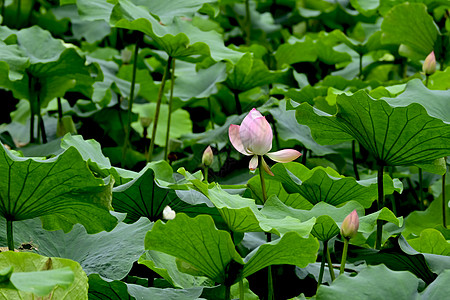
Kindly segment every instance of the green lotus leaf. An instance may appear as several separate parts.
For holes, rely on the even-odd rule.
[[[155,100],[158,94],[159,88],[160,86],[154,82],[147,69],[137,69],[136,72],[136,79],[135,77],[136,87],[139,85],[139,89],[135,89],[135,95],[138,95],[144,98],[150,102]],[[117,75],[120,78],[128,81],[131,87],[132,76],[133,72],[133,65],[131,64],[121,66]]]
[[[32,299],[32,293],[38,296],[45,296],[51,293],[54,299],[87,299],[87,292],[88,288],[87,277],[78,263],[68,259],[56,258],[51,258],[32,253],[20,253],[10,251],[0,253],[0,268],[2,271],[6,268],[12,268],[13,272],[8,280],[15,286],[17,290],[0,287],[2,299]],[[4,280],[1,284],[5,284]]]
[[[127,286],[125,282],[119,281],[110,281],[108,282],[104,280],[97,274],[92,274],[88,276],[89,280],[89,289],[88,293],[89,299],[98,300],[103,300],[106,298],[112,300],[133,300],[128,293]]]
[[[364,15],[365,16],[372,16],[377,10],[380,5],[380,0],[350,0],[351,5],[358,11]]]
[[[450,256],[450,245],[444,237],[441,232],[435,229],[430,228],[423,230],[418,238],[411,239],[407,240],[411,247],[412,247],[419,252],[433,254]]]
[[[221,230],[217,230],[211,217],[206,215],[200,215],[194,218],[190,218],[186,215],[180,212],[173,220],[169,221],[165,224],[159,220],[154,225],[151,231],[148,232],[145,241],[145,248],[149,250],[155,250],[169,254],[187,262],[216,282],[224,283],[227,278],[227,267],[232,260],[239,264],[243,264],[243,260],[236,251],[230,235],[226,232]]]
[[[85,141],[81,135],[76,135],[66,134],[61,141],[61,148],[66,150],[70,147],[75,147],[79,152],[83,159],[88,162],[90,169],[96,174],[104,178],[111,175],[115,181],[115,185],[121,185],[137,177],[137,173],[123,169],[112,167],[109,159],[103,155],[100,144],[96,141],[92,139]]]
[[[121,222],[110,232],[100,232],[96,234],[88,234],[84,228],[79,224],[75,225],[71,232],[65,234],[62,230],[54,231],[46,231],[41,228],[39,219],[35,219],[22,221],[13,223],[14,229],[15,248],[24,249],[37,252],[42,255],[53,257],[57,257],[70,259],[79,263],[87,275],[97,273],[105,278],[119,280],[125,277],[131,269],[133,264],[144,251],[144,241],[145,235],[152,226],[148,220],[143,218],[132,224],[128,224]],[[4,222],[0,222],[0,232],[6,232]],[[7,240],[2,236],[0,242],[5,245]]]
[[[304,209],[308,210],[314,206],[302,196],[298,193],[287,193],[283,186],[281,182],[275,180],[271,180],[268,176],[264,176],[265,180],[266,194],[270,196],[272,195],[276,195],[280,201],[291,207],[298,209]],[[262,196],[262,193],[260,177],[259,175],[252,177],[247,183],[247,187],[251,190],[253,198],[257,203],[262,204],[264,203]]]
[[[443,71],[441,71],[437,70],[434,74],[429,77],[429,83],[428,87],[433,90],[446,90],[450,89],[450,67],[448,67]]]
[[[450,291],[450,287],[448,283],[450,279],[450,270],[446,270],[438,276],[430,285],[428,285],[426,289],[420,293],[420,295],[423,300],[428,299],[444,299],[449,295]]]
[[[450,96],[450,90],[443,91],[437,90],[431,90],[424,86],[420,79],[413,79],[407,83],[404,92],[394,98],[389,98],[383,97],[382,99],[386,101],[391,107],[405,107],[413,103],[418,103],[424,107],[430,116],[441,120],[446,123],[450,123],[450,108],[448,104],[448,100]]]
[[[326,215],[323,215],[316,218],[316,223],[313,228],[312,232],[311,232],[315,237],[324,242],[327,242],[332,238],[338,234],[339,234],[340,230],[335,221],[330,217]]]
[[[407,50],[405,55],[413,59],[424,59],[433,49],[439,33],[438,28],[434,22],[432,16],[428,14],[426,5],[422,3],[403,3],[393,7],[384,18],[381,28],[383,33],[382,38],[382,43],[389,44],[403,45]],[[414,19],[414,23],[410,21]]]
[[[29,65],[29,58],[20,49],[17,45],[8,45],[0,41],[0,56],[2,59],[0,63],[0,85],[4,86],[10,81],[14,81],[22,79],[24,73],[26,69]]]
[[[138,263],[144,265],[148,267],[170,283],[173,287],[182,288],[189,288],[201,285],[201,283],[205,281],[205,277],[194,276],[186,274],[186,269],[182,272],[179,271],[180,267],[178,262],[178,265],[175,257],[159,251],[148,250],[139,258]]]
[[[408,165],[426,162],[450,155],[450,150],[447,146],[450,140],[450,125],[428,115],[424,107],[417,103],[413,103],[405,107],[393,107],[383,100],[374,100],[363,91],[359,91],[351,96],[341,94],[337,98],[338,114],[330,115],[313,108],[308,104],[302,104],[296,108],[297,121],[310,127],[314,138],[320,144],[334,144],[349,140],[355,139],[376,157],[379,162],[388,165]]]
[[[249,90],[256,87],[274,83],[288,83],[288,71],[275,71],[269,70],[265,63],[260,59],[254,58],[251,53],[245,53],[240,59],[232,68],[227,78],[226,84],[231,90],[240,91],[240,92]]]
[[[108,212],[111,207],[111,191],[114,180],[107,179],[108,183],[99,178],[95,178],[80,154],[75,148],[71,147],[55,158],[44,160],[29,158],[23,158],[15,156],[2,145],[0,149],[0,176],[5,179],[0,183],[0,215],[7,219],[17,221],[40,217],[44,228],[48,230],[55,230],[62,229],[66,232],[70,231],[75,223],[81,223],[86,229],[88,233],[96,233],[104,230],[111,231],[117,223],[117,219]]]
[[[279,106],[274,108],[269,109],[270,114],[275,118],[276,124],[277,133],[281,139],[286,141],[293,140],[300,143],[315,154],[321,156],[328,154],[336,153],[336,150],[329,146],[324,146],[319,144],[312,138],[311,134],[311,130],[306,125],[302,125],[298,123],[295,117],[295,112],[290,110],[286,110],[286,100],[282,100],[278,102]],[[291,97],[291,95],[287,93],[286,97]],[[302,91],[306,90],[304,88]]]
[[[422,231],[428,228],[435,228],[440,225],[443,225],[442,207],[442,194],[439,197],[433,200],[428,208],[424,211],[415,211],[411,212],[405,220],[405,228],[403,232],[403,236],[407,237],[411,234],[418,236],[420,235]],[[446,214],[447,228],[450,228],[450,221],[448,216],[450,216],[450,207],[447,205],[445,205],[446,209]],[[450,199],[450,187],[448,184],[446,187],[446,200]]]
[[[274,175],[273,179],[281,182],[288,193],[298,193],[313,204],[321,202],[325,202],[336,206],[351,200],[359,202],[366,208],[370,207],[372,203],[377,197],[377,189],[376,178],[357,181],[352,177],[345,177],[339,174],[334,170],[330,168],[317,167],[311,170],[299,163],[292,162],[284,164],[275,164],[272,169]],[[402,192],[401,184],[398,180],[394,181],[386,174],[383,179],[385,186],[385,194],[390,194],[396,191]]]
[[[302,236],[309,235],[316,219],[311,217],[307,218],[293,218],[289,216],[279,217],[275,217],[268,213],[263,215],[258,209],[253,199],[244,198],[238,195],[232,195],[221,189],[219,185],[215,185],[207,190],[204,186],[202,187],[200,182],[196,182],[195,185],[205,196],[207,196],[219,211],[229,229],[235,232],[260,232],[262,231],[274,233],[278,235],[282,235],[290,231],[294,231]]]
[[[72,4],[76,4],[78,9],[79,14],[81,19],[87,21],[105,20],[109,20],[110,15],[114,6],[114,5],[110,3],[112,1],[98,0],[61,0],[60,5]]]
[[[125,0],[117,0],[110,18],[112,25],[119,28],[123,28],[140,31],[150,36],[158,46],[170,56],[182,60],[198,61],[205,57],[211,57],[214,61],[227,60],[236,62],[243,54],[225,47],[221,36],[215,31],[202,31],[187,21],[184,21],[177,17],[173,19],[173,23],[165,25],[162,24],[145,9],[134,5],[131,1]]]
[[[322,285],[318,288],[316,299],[326,299],[337,298],[342,299],[346,298],[351,299],[360,299],[366,297],[370,298],[369,294],[376,293],[376,298],[384,299],[388,298],[409,299],[415,299],[418,295],[418,287],[419,281],[414,275],[409,272],[404,271],[400,272],[392,271],[382,264],[377,266],[369,266],[361,271],[356,277],[339,276],[330,286]]]
[[[317,252],[319,249],[319,243],[316,238],[309,236],[307,239],[294,232],[288,232],[281,238],[271,242],[262,245],[246,256],[245,263],[242,275],[244,278],[268,266],[284,264],[295,265],[299,267],[305,267],[310,263],[316,262],[317,256]]]
[[[179,138],[184,135],[192,133],[192,122],[189,114],[186,110],[180,109],[176,109],[178,110],[172,111],[171,118],[170,135],[170,139],[175,139]],[[163,103],[160,107],[160,115],[159,115],[157,131],[156,133],[155,144],[161,146],[165,146],[165,140],[167,127],[168,117],[168,105]],[[141,117],[148,117],[152,119],[154,118],[154,114],[156,107],[156,103],[147,103],[143,104],[137,104],[133,105],[133,112],[137,114]],[[143,128],[140,122],[133,122],[132,126],[141,136],[143,132]],[[152,128],[152,122],[149,128]]]
[[[186,74],[183,76],[176,78],[175,82],[174,91],[174,97],[179,97],[181,100],[186,101],[192,98],[207,98],[213,94],[217,93],[217,89],[216,85],[217,83],[225,81],[227,77],[226,74],[226,63],[217,63],[212,66],[206,69],[201,69],[190,74]]]

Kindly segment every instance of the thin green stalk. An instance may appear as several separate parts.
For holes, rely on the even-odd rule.
[[[9,251],[14,251],[14,247],[13,230],[13,221],[8,219],[6,220],[7,224],[7,243]]]
[[[140,36],[136,42],[134,54],[134,60],[132,72],[132,78],[130,90],[130,96],[128,106],[127,119],[127,123],[125,132],[125,136],[123,145],[122,154],[122,165],[124,165],[126,160],[126,156],[130,141],[129,142],[130,137],[132,118],[132,108],[134,100],[134,94],[136,78],[137,65],[138,57],[139,43],[141,39],[141,37]]]
[[[233,90],[233,92],[235,100],[236,110],[238,115],[241,115],[243,113],[241,104],[239,98],[239,92],[237,90]]]
[[[447,204],[446,201],[446,182],[445,184],[446,178],[446,172],[442,177],[442,208],[443,224],[444,228],[447,228],[446,215]],[[446,171],[447,173],[447,166],[446,157],[444,157],[445,163]]]
[[[61,99],[59,96],[57,99],[58,116],[58,121],[61,121],[63,116],[62,106]]]
[[[207,184],[208,182],[208,172],[209,168],[210,167],[206,166],[204,168],[204,179]]]
[[[273,300],[274,298],[273,281],[272,274],[272,270],[271,266],[269,266],[267,267],[268,273],[268,300]]]
[[[384,192],[383,179],[384,165],[380,164],[377,176],[378,196],[377,202],[377,206],[378,210],[381,210],[384,206]],[[381,249],[382,238],[382,234],[383,220],[377,220],[377,230],[375,248],[379,250]]]
[[[426,74],[426,80],[425,85],[428,89],[429,81],[429,76],[430,75]]]
[[[246,299],[245,298],[245,292],[244,288],[243,279],[242,277],[239,282],[239,287],[240,295],[239,299],[242,300]]]
[[[21,8],[21,0],[18,0],[16,15],[16,20],[17,28],[20,28],[20,24]]]
[[[47,138],[44,121],[43,120],[40,110],[40,99],[39,95],[37,95],[38,109],[39,107],[38,118],[38,127],[40,134],[42,138],[42,143],[47,143]]]
[[[344,246],[342,256],[340,270],[340,275],[344,273],[345,267],[347,256],[349,240],[348,238],[344,238]]]
[[[231,300],[231,286],[227,285],[225,285],[225,300]]]
[[[359,73],[358,78],[361,79],[362,79],[363,71],[362,73],[363,65],[362,63],[363,55],[361,52],[359,55],[360,59],[359,60]]]
[[[157,125],[159,118],[160,108],[162,96],[164,90],[167,74],[170,71],[170,67],[172,62],[172,58],[173,57],[169,56],[166,68],[165,69],[158,94],[157,102],[156,106],[155,115],[153,119],[153,125],[151,141],[149,149],[149,161],[153,160],[152,159],[156,135]]]
[[[249,0],[245,0],[245,13],[246,11],[245,22],[246,40],[246,45],[250,45],[251,39],[251,16],[250,9]]]
[[[209,96],[207,100],[208,102],[208,107],[210,115],[210,125],[212,130],[216,129],[215,128],[212,111],[212,106],[210,97]],[[222,163],[220,153],[218,146],[218,145],[217,141],[214,145],[215,147],[219,152],[217,156],[218,158],[219,166],[219,170],[221,169],[222,165]]]
[[[352,152],[353,168],[355,175],[356,180],[360,181],[359,171],[358,173],[356,158],[356,142],[354,139],[352,142]]]
[[[263,199],[263,203],[265,203],[267,199],[266,189],[264,175],[262,163],[262,159],[263,159],[261,155],[258,155],[258,162],[260,177],[262,192]]]
[[[329,249],[328,245],[328,241],[325,242],[327,243],[326,256],[327,262],[330,274],[330,276],[333,282],[335,280],[335,276],[334,269],[332,263]]]
[[[422,168],[419,168],[419,173],[418,171],[419,177],[419,204],[420,210],[424,210],[424,206],[423,191],[423,172]]]
[[[169,139],[170,132],[171,118],[172,107],[173,99],[174,82],[175,78],[175,59],[172,60],[172,65],[171,82],[170,93],[168,107],[168,119],[166,133],[165,145],[164,158],[167,162],[168,160],[168,156],[170,148]]]
[[[323,241],[323,245],[322,258],[320,268],[319,277],[317,287],[318,289],[319,287],[322,283],[324,272],[326,259],[326,255],[327,251],[328,241]]]
[[[308,149],[305,147],[303,151],[302,158],[302,162],[300,162],[304,165],[306,165],[306,164]]]

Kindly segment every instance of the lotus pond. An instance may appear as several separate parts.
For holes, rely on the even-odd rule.
[[[446,299],[450,293],[450,180],[447,174],[450,154],[450,2],[440,0],[167,0],[0,0],[0,177],[0,299],[175,299]]]

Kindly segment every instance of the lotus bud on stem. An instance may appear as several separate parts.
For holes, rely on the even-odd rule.
[[[423,64],[422,69],[425,74],[426,78],[426,81],[425,86],[428,87],[429,77],[431,75],[435,73],[436,69],[436,60],[435,55],[433,50],[426,58]]]
[[[359,225],[359,218],[357,213],[354,209],[344,220],[341,226],[340,233],[344,240],[344,245],[341,262],[340,273],[340,275],[344,273],[347,256],[349,240],[354,237],[355,237],[358,231]]]
[[[214,157],[213,152],[210,146],[208,146],[205,150],[202,156],[202,163],[204,167],[204,173],[205,181],[208,182],[208,174],[209,166],[211,166],[213,162]]]

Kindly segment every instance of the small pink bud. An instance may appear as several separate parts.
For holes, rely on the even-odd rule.
[[[433,50],[426,58],[423,64],[423,71],[426,75],[430,75],[436,72],[436,60],[435,55]]]
[[[212,164],[213,160],[213,154],[212,150],[210,146],[208,146],[205,150],[202,157],[202,164],[205,166],[210,166]]]
[[[357,213],[354,209],[344,220],[341,225],[341,228],[340,232],[343,237],[349,239],[355,237],[358,231],[359,225],[359,218]]]

